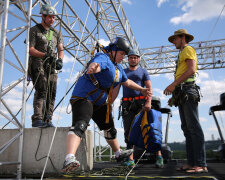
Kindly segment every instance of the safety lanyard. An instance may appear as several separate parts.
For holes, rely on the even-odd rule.
[[[48,33],[45,35],[48,41],[48,44],[51,49],[52,49],[52,40],[53,34],[53,30],[50,29],[49,33]]]
[[[147,149],[148,145],[147,142],[149,137],[148,133],[150,129],[150,127],[148,123],[147,115],[147,111],[145,111],[141,122],[141,128],[142,136],[144,140],[145,149]]]
[[[118,74],[118,70],[116,66],[115,64],[115,66],[116,74],[113,82],[111,87],[110,88],[108,98],[107,106],[106,121],[107,125],[109,122],[109,114],[110,106],[112,98],[112,93],[115,81],[116,81]]]

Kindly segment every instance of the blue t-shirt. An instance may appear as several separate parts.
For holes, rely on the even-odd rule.
[[[124,69],[125,72],[128,78],[128,79],[132,80],[139,85],[143,87],[145,87],[145,81],[150,80],[150,77],[146,69],[140,68],[142,67],[138,67],[137,69],[133,71],[134,70],[129,70],[129,68]],[[136,90],[134,90],[130,88],[123,86],[123,97],[129,97],[142,96],[141,92]]]
[[[99,83],[102,88],[110,88],[114,82],[114,87],[118,85],[118,84],[122,82],[126,82],[128,79],[121,65],[119,64],[116,65],[117,69],[117,79],[114,81],[116,75],[116,71],[115,66],[110,59],[108,55],[108,54],[101,53],[97,53],[91,61],[90,63],[94,62],[98,63],[101,69],[101,72],[94,74],[93,74]],[[75,86],[73,91],[72,96],[85,97],[91,91],[95,89],[96,89],[96,87],[91,81],[89,75],[85,73],[84,75],[79,78]],[[88,96],[88,99],[92,102],[96,100],[99,96],[102,89],[98,89],[97,92],[92,95]],[[102,97],[94,104],[99,105],[101,105],[105,103],[108,96],[108,94],[104,93]]]

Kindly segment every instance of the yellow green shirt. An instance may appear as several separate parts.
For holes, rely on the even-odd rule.
[[[186,70],[187,72],[188,66],[187,68],[186,61],[187,59],[191,59],[195,61],[196,67],[196,72],[197,70],[197,56],[194,48],[190,46],[186,46],[179,54],[178,65],[177,63],[177,68],[175,76],[176,81]]]

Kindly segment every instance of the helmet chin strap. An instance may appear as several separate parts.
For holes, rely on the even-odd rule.
[[[114,57],[112,51],[113,50],[110,50],[112,58],[112,60],[113,64],[117,64],[116,61],[116,59],[117,51],[114,51],[116,52]]]

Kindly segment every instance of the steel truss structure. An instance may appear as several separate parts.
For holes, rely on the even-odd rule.
[[[74,0],[54,0],[50,1],[40,0],[0,0],[0,40],[1,44],[0,55],[0,122],[9,122],[18,130],[18,134],[0,147],[0,155],[14,142],[19,138],[19,156],[17,162],[0,162],[0,166],[7,164],[17,164],[17,179],[21,178],[23,144],[23,133],[25,125],[27,90],[27,75],[29,51],[29,31],[30,27],[40,22],[41,17],[39,13],[40,5],[48,3],[56,7],[58,13],[54,27],[63,34],[64,42],[64,48],[66,53],[74,58],[74,62],[78,62],[83,68],[90,59],[91,52],[101,38],[107,41],[111,41],[117,36],[123,37],[128,40],[131,46],[140,50],[142,55],[141,66],[147,68],[150,74],[168,73],[173,72],[175,65],[174,61],[178,52],[171,46],[165,46],[143,49],[139,49],[128,20],[119,0],[87,0],[79,1],[79,6],[75,7],[70,4],[74,4]],[[200,42],[191,44],[197,50],[199,62],[199,69],[220,68],[224,68],[224,40],[216,40],[214,41]],[[8,98],[10,93],[18,93],[18,86],[20,89],[18,98],[21,100],[20,108],[16,110],[10,107]],[[101,159],[101,155],[105,148],[96,150],[96,144],[97,134],[102,137],[102,135],[95,126],[94,131],[94,142],[95,146],[94,159],[98,157]],[[99,147],[102,147],[99,140]],[[124,66],[127,65],[125,60]],[[16,117],[19,113],[20,117]]]
[[[176,65],[177,56],[179,51],[175,49],[174,45],[169,45],[171,46],[163,46],[159,47],[145,48],[141,49],[142,59],[143,60],[142,65],[148,70],[149,74],[157,74],[170,73],[174,73]],[[225,39],[221,39],[217,40],[205,41],[189,43],[189,45],[195,48],[198,60],[198,69],[200,70],[213,69],[224,68],[225,66],[225,55],[224,57],[225,49]]]
[[[29,51],[29,32],[30,26],[40,22],[41,17],[39,13],[41,4],[50,3],[48,4],[54,5],[58,13],[56,22],[54,28],[58,29],[63,34],[65,51],[84,67],[90,59],[90,53],[93,49],[100,38],[111,41],[117,36],[121,36],[129,41],[130,45],[137,48],[137,44],[134,37],[130,26],[119,0],[84,0],[79,2],[83,8],[77,9],[71,6],[72,0],[55,0],[50,1],[40,0],[5,0],[0,2],[0,7],[1,47],[0,52],[1,56],[0,71],[0,100],[1,98],[0,120],[9,122],[15,126],[14,128],[18,129],[18,134],[0,147],[0,155],[14,142],[19,138],[19,156],[17,162],[0,162],[0,166],[12,164],[17,165],[17,179],[21,178],[23,144],[23,133],[25,124],[27,89],[27,75]],[[8,95],[18,87],[21,82],[22,84],[22,92],[20,92],[21,106],[19,109],[20,117],[16,117],[18,113],[8,105]],[[8,123],[1,128],[3,129],[8,124]],[[81,13],[85,12],[86,17]],[[13,76],[8,76],[8,74],[13,74]],[[98,131],[96,127],[93,131]],[[100,132],[99,136],[102,136]]]
[[[31,6],[31,1],[27,2],[26,8],[21,1],[12,1],[6,0],[0,2],[0,16],[1,38],[0,61],[0,110],[0,115],[10,122],[18,129],[18,133],[11,139],[0,147],[0,155],[14,142],[19,138],[18,157],[18,161],[14,162],[1,162],[0,165],[5,165],[17,164],[17,178],[20,179],[21,177],[22,160],[23,142],[23,134],[25,121],[26,107],[27,78],[27,74],[29,51],[28,41],[23,49],[24,52],[21,58],[15,48],[16,44],[14,44],[15,40],[20,37],[22,33],[27,40],[29,38],[28,29],[30,28]],[[15,87],[22,82],[21,109],[21,116],[19,119],[14,112],[8,104],[7,98],[7,94],[14,90]],[[10,7],[12,5],[17,5],[21,10],[20,14],[15,14]],[[12,19],[21,21],[18,27],[14,27],[9,23]],[[18,72],[15,74],[16,78],[10,76],[12,72],[12,68]],[[3,72],[8,68],[9,68],[9,72]],[[4,79],[8,77],[8,84]],[[23,46],[22,42],[20,46]],[[12,56],[7,56],[10,54]]]

